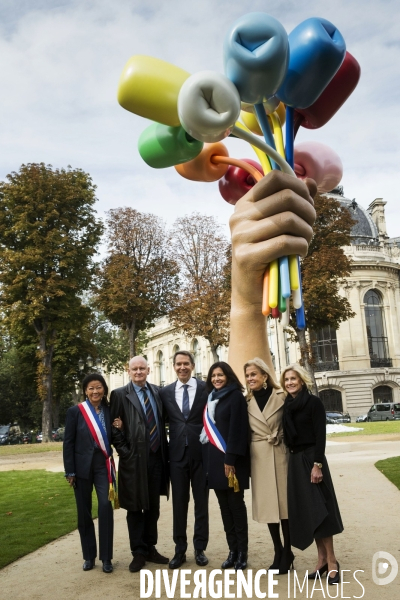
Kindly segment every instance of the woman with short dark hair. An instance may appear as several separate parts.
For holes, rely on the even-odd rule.
[[[92,516],[92,491],[94,485],[98,500],[99,556],[103,563],[103,571],[110,574],[113,570],[112,561],[113,547],[113,511],[111,503],[112,498],[117,504],[115,477],[115,470],[111,447],[111,424],[109,407],[107,402],[108,388],[104,379],[98,372],[86,376],[82,383],[85,400],[81,404],[71,407],[67,410],[63,450],[65,476],[70,486],[74,488],[78,517],[78,528],[80,535],[84,561],[83,570],[88,571],[94,567],[97,550],[95,531]],[[123,424],[117,418],[113,424],[119,430]]]
[[[218,500],[229,550],[229,555],[220,568],[240,570],[245,569],[247,565],[248,541],[248,527],[246,506],[244,502],[244,490],[249,488],[249,472],[248,425],[247,406],[243,393],[243,387],[231,367],[223,361],[212,364],[207,377],[206,386],[209,393],[206,409],[204,413],[204,427],[199,439],[203,445],[203,463],[207,476],[209,488],[214,490]]]

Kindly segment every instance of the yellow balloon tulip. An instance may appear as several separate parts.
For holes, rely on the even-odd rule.
[[[240,115],[243,122],[250,131],[255,134],[261,136],[263,135],[257,119],[254,113],[251,113],[244,110],[241,110],[241,114]]]
[[[138,115],[169,126],[180,126],[177,108],[177,100],[181,86],[191,74],[176,66],[157,58],[141,55],[135,55],[128,60],[121,75],[118,90],[118,102],[125,109]]]

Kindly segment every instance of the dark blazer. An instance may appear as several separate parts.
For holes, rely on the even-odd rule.
[[[207,401],[207,395],[205,382],[197,379],[197,387],[194,401],[187,420],[186,421],[175,399],[175,394],[176,382],[173,383],[160,389],[160,396],[169,420],[169,457],[171,461],[178,461],[182,459],[185,451],[186,441],[187,439],[188,451],[189,457],[194,460],[202,460],[202,453],[199,438],[203,425],[203,415],[204,407]]]
[[[220,399],[215,411],[215,422],[219,432],[226,443],[226,454],[221,451],[209,442],[206,444],[202,444],[204,469],[207,475],[209,489],[221,490],[228,489],[228,481],[224,469],[224,463],[234,466],[240,490],[249,489],[250,464],[249,441],[249,428],[247,404],[242,393],[238,388]]]
[[[66,421],[63,446],[63,450],[64,468],[66,473],[75,473],[77,477],[84,479],[89,479],[90,470],[94,451],[94,442],[93,437],[82,415],[78,405],[68,408],[66,416]],[[108,440],[111,444],[111,424],[109,407],[103,403],[103,407]]]
[[[132,511],[149,510],[148,477],[148,460],[150,449],[150,439],[147,420],[139,399],[131,383],[112,391],[110,397],[111,421],[120,416],[124,425],[124,436],[112,441],[119,456],[118,479],[118,490],[120,504],[122,508]],[[159,396],[159,387],[147,383],[151,390],[157,406],[163,466],[163,482],[160,495],[169,495],[169,479],[167,442],[163,406]]]

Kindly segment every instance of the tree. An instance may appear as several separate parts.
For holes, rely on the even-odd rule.
[[[194,213],[177,219],[173,225],[171,237],[171,250],[181,266],[181,281],[180,290],[169,316],[171,323],[191,337],[202,336],[209,342],[214,360],[218,360],[217,348],[228,344],[229,340],[231,250],[229,242],[221,232],[221,227],[213,217],[203,215],[199,213]]]
[[[96,200],[95,188],[89,175],[79,169],[53,169],[50,165],[40,164],[22,165],[18,173],[14,172],[7,176],[6,181],[0,183],[0,282],[2,289],[0,304],[5,314],[10,331],[24,326],[34,331],[36,336],[38,365],[36,376],[39,397],[43,403],[42,421],[43,441],[48,441],[51,435],[53,360],[56,343],[61,330],[76,329],[76,325],[86,318],[86,309],[82,303],[80,295],[91,286],[94,269],[93,258],[103,230],[101,222],[96,219],[93,207]]]
[[[314,235],[309,247],[308,255],[301,261],[301,269],[303,284],[303,299],[306,316],[307,332],[317,331],[328,325],[334,329],[338,329],[340,324],[355,315],[348,300],[340,294],[339,290],[344,278],[351,274],[351,261],[344,253],[343,246],[350,245],[350,234],[354,221],[348,209],[342,206],[340,202],[333,198],[321,195],[317,195],[314,200],[317,216],[314,228]],[[298,330],[295,326],[295,316],[293,312],[290,321],[294,332],[294,339],[299,343],[302,363],[304,367],[309,373],[314,383],[314,393],[318,392],[314,376],[312,352],[305,331]]]
[[[114,209],[108,212],[107,226],[108,254],[99,271],[98,282],[97,305],[111,323],[124,329],[128,332],[130,358],[136,354],[136,343],[139,332],[151,326],[155,319],[167,314],[176,291],[178,270],[177,262],[169,257],[167,238],[163,222],[153,214],[145,213],[127,207]]]

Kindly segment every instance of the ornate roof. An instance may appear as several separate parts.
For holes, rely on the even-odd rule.
[[[343,186],[339,186],[330,192],[323,194],[326,196],[334,198],[340,202],[345,207],[349,209],[352,216],[356,222],[352,228],[351,233],[351,245],[379,245],[379,237],[377,228],[367,210],[358,204],[355,199],[352,200],[344,196],[343,190]]]

